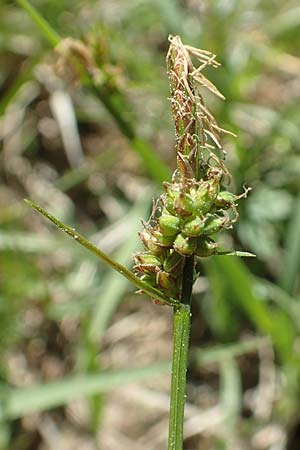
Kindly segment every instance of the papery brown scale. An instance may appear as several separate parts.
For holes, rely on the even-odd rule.
[[[193,71],[193,66],[189,56],[183,45],[178,37],[173,37],[167,57],[168,75],[170,82],[172,98],[172,112],[175,126],[176,140],[176,151],[186,155],[192,154],[196,144],[193,136],[196,134],[196,124],[194,94],[194,90],[189,78],[189,74]]]

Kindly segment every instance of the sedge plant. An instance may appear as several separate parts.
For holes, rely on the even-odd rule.
[[[202,89],[207,89],[219,97],[224,98],[217,88],[202,74],[207,65],[216,68],[220,65],[213,53],[182,44],[180,36],[171,36],[169,49],[167,55],[167,71],[170,84],[172,113],[175,127],[175,146],[177,165],[171,181],[163,183],[163,192],[155,202],[150,218],[144,222],[140,237],[145,250],[133,254],[134,264],[132,272],[107,255],[75,230],[64,224],[34,202],[25,200],[35,209],[49,219],[62,230],[126,278],[142,292],[150,296],[156,304],[172,306],[173,310],[174,336],[171,387],[168,450],[183,450],[183,430],[187,364],[190,333],[192,288],[198,274],[198,259],[221,255],[254,256],[249,253],[223,249],[216,239],[218,233],[231,228],[238,218],[236,206],[239,199],[246,196],[249,189],[237,196],[225,187],[230,183],[231,176],[224,163],[225,153],[221,143],[220,134],[229,132],[220,128],[207,106],[202,95]]]

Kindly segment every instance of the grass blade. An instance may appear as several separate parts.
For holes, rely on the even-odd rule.
[[[101,296],[95,305],[91,319],[89,329],[89,338],[98,342],[98,340],[107,327],[110,320],[113,314],[124,294],[124,291],[128,288],[127,280],[122,277],[119,277],[114,271],[110,271],[101,282]],[[139,224],[139,218],[144,217],[148,209],[148,202],[144,196],[139,202],[134,206],[130,214],[129,221],[131,232],[129,239],[124,243],[115,255],[116,259],[122,264],[126,266],[130,263],[132,254],[136,249],[138,245],[138,241],[137,236]],[[147,197],[149,198],[148,193],[146,193]]]
[[[17,2],[28,14],[38,27],[44,36],[49,42],[52,46],[56,46],[60,41],[61,38],[58,34],[41,15],[27,0],[17,0]]]
[[[238,258],[218,257],[220,258],[211,258],[206,264],[208,271],[208,275],[212,283],[215,281],[211,275],[215,276],[214,270],[210,270],[210,265],[217,270],[218,280],[229,293],[228,299],[236,305],[242,310],[261,332],[265,333],[271,336],[274,344],[279,352],[282,359],[287,360],[293,357],[292,351],[295,334],[294,323],[283,310],[273,308],[256,296],[254,292],[254,282],[251,277],[246,265]]]
[[[64,224],[44,209],[32,201],[25,198],[25,202],[48,219],[63,231],[96,256],[101,260],[126,278],[139,289],[143,291],[151,297],[159,300],[166,304],[174,306],[179,303],[177,300],[169,298],[159,291],[141,280],[125,267],[111,258],[74,229]]]
[[[192,350],[191,355],[191,360],[200,366],[205,366],[211,364],[216,364],[220,363],[224,360],[230,358],[237,357],[251,352],[256,351],[263,346],[270,345],[270,339],[266,337],[256,337],[241,342],[237,342],[230,344],[215,346],[207,348],[197,349]]]
[[[215,256],[230,256],[247,257],[256,257],[256,255],[252,253],[248,252],[241,251],[237,251],[231,250],[233,251],[228,250],[230,251],[222,251],[218,252]]]
[[[62,380],[26,388],[11,388],[6,393],[4,414],[10,419],[15,419],[34,412],[41,411],[64,405],[76,398],[110,390],[118,386],[152,377],[158,375],[169,372],[171,367],[170,362],[164,362],[159,364],[141,368],[96,374],[88,375],[79,375],[71,377],[67,377]]]
[[[224,439],[230,443],[236,434],[236,429],[237,422],[242,406],[242,396],[241,375],[237,364],[235,360],[231,358],[227,358],[221,362],[220,373],[220,401],[222,409],[224,413],[225,421],[225,432]]]
[[[290,294],[293,294],[295,285],[298,277],[299,277],[300,259],[300,195],[294,200],[295,206],[292,210],[294,211],[288,227],[288,230],[286,235],[285,248],[286,251],[282,266],[282,275],[280,281],[280,285],[284,290]]]

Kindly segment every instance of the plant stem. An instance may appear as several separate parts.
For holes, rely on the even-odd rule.
[[[180,306],[174,307],[174,314],[173,318],[174,328],[174,338],[173,351],[172,370],[171,393],[170,407],[169,428],[168,450],[182,450],[183,446],[183,432],[184,410],[185,398],[186,378],[188,351],[189,342],[191,317],[190,312],[190,305],[180,304]]]
[[[172,366],[171,394],[170,405],[169,431],[168,450],[182,450],[183,446],[183,430],[186,383],[186,378],[191,320],[191,311],[190,307],[192,292],[194,264],[194,257],[186,258],[183,271],[182,294],[181,302],[179,306],[174,307],[173,323],[174,329],[173,355]]]
[[[194,257],[192,256],[193,257],[186,258],[183,270],[182,292],[181,301],[182,303],[186,305],[191,305],[192,291],[194,279]]]

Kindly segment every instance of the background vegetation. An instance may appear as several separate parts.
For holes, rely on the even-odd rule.
[[[131,266],[130,254],[137,249],[140,218],[149,216],[151,202],[174,167],[173,132],[164,61],[170,33],[181,35],[183,42],[215,52],[223,66],[208,75],[226,97],[226,102],[207,97],[220,125],[238,134],[238,139],[226,137],[227,159],[234,176],[234,190],[241,193],[244,183],[253,189],[248,199],[240,204],[240,221],[226,240],[228,246],[256,253],[257,259],[214,257],[204,262],[195,288],[186,416],[186,449],[193,450],[295,450],[299,448],[300,329],[299,278],[300,254],[300,157],[299,130],[300,62],[299,54],[300,2],[275,0],[108,0],[41,0],[32,2],[41,14],[61,38],[81,39],[86,44],[72,66],[64,58],[76,41],[65,41],[55,53],[48,39],[17,2],[2,0],[0,7],[0,174],[1,178],[0,195],[0,448],[15,450],[56,449],[158,450],[166,447],[169,399],[169,375],[172,339],[171,308],[156,306],[133,293],[130,285],[37,216],[22,200],[30,197],[76,228],[125,265]]]

